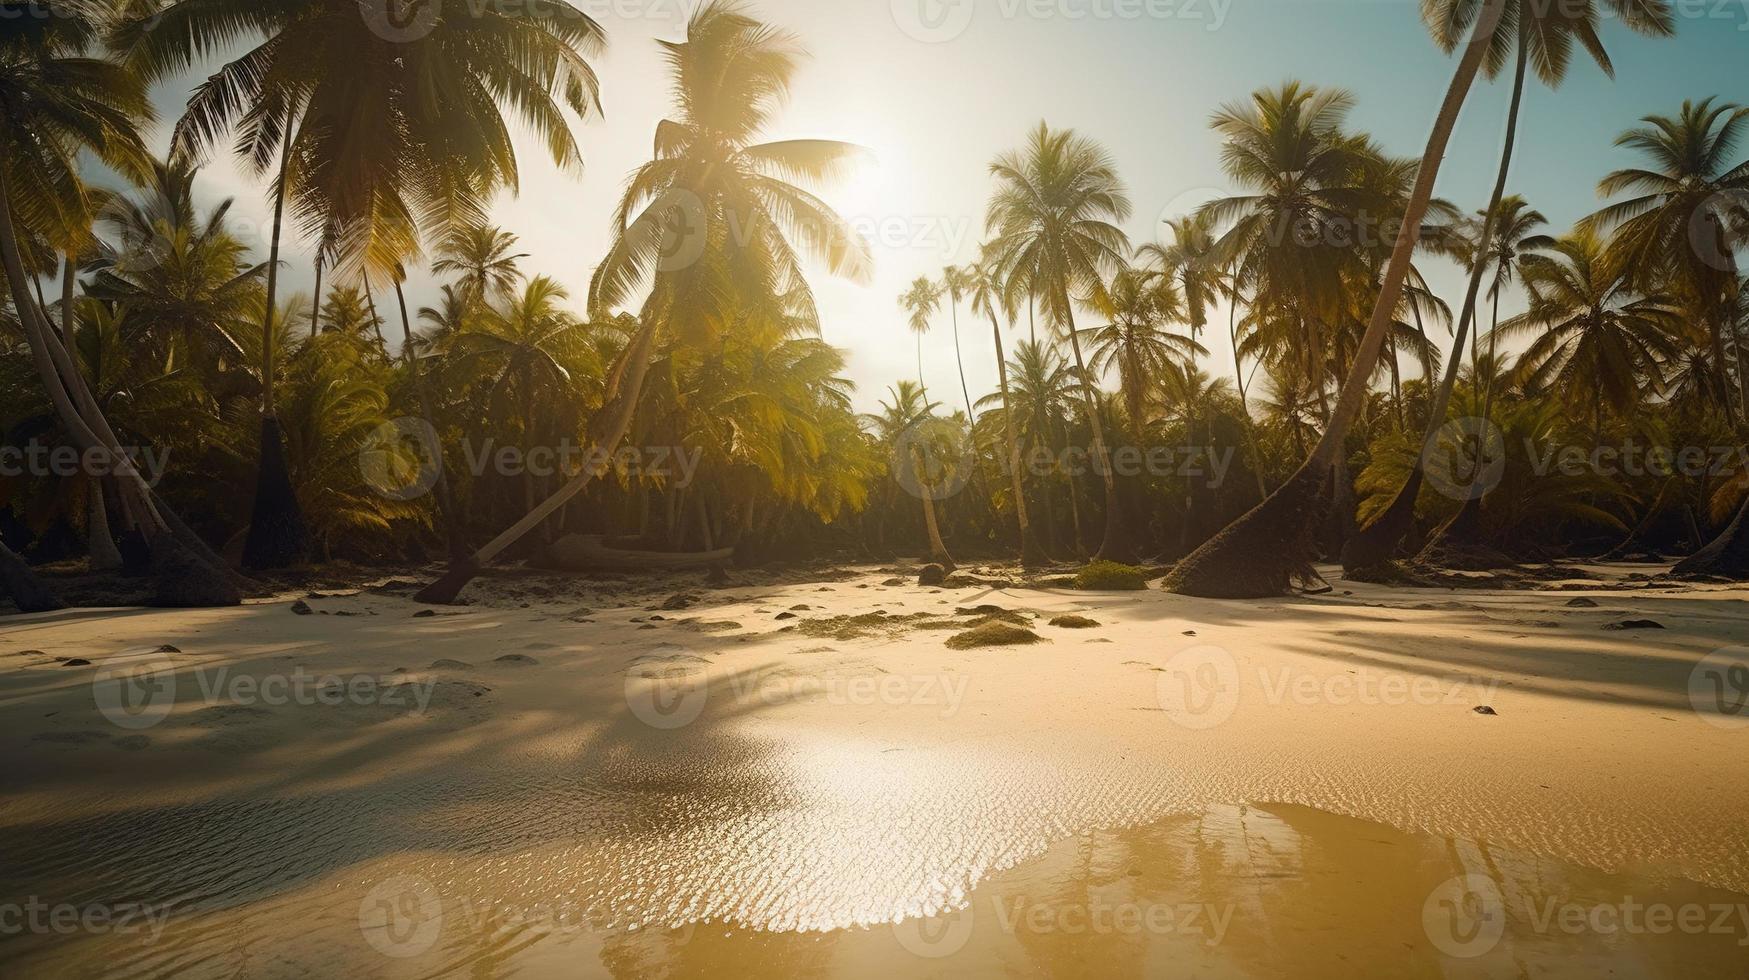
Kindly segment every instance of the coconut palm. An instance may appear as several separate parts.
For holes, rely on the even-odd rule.
[[[950,265],[943,269],[941,281],[941,291],[947,299],[952,322],[956,359],[968,418],[973,418],[972,401],[966,379],[960,340],[957,314],[961,301],[970,288],[973,277],[970,270]]]
[[[1037,297],[1047,322],[1068,340],[1082,384],[1084,414],[1091,430],[1093,458],[1105,484],[1105,533],[1097,555],[1110,561],[1133,557],[1135,543],[1125,531],[1091,373],[1087,369],[1074,314],[1075,299],[1099,287],[1102,278],[1125,263],[1132,249],[1117,223],[1127,219],[1132,209],[1110,155],[1098,144],[1069,130],[1052,130],[1043,121],[1030,134],[1024,149],[1002,154],[989,166],[998,186],[990,202],[985,223],[995,236],[989,244],[1012,291]]]
[[[1012,408],[1006,352],[998,311],[1012,323],[1014,312],[1008,301],[1008,294],[996,271],[993,259],[986,254],[979,263],[968,268],[967,295],[974,315],[984,314],[990,321],[998,370],[1000,403],[1007,454],[1007,462],[1019,529],[1021,558],[1024,567],[1043,565],[1046,559],[1033,537],[1026,493],[1020,441]]]
[[[517,236],[492,225],[470,224],[453,230],[437,247],[437,259],[430,268],[435,275],[453,277],[456,297],[473,308],[511,292],[526,279],[518,264],[529,255],[515,252]]]
[[[150,166],[137,126],[153,114],[142,80],[111,61],[89,56],[105,24],[106,5],[75,2],[58,5],[52,17],[17,10],[0,36],[0,264],[35,368],[60,422],[79,448],[120,454],[122,446],[92,395],[65,344],[48,323],[41,297],[30,295],[24,243],[38,235],[82,253],[75,241],[89,241],[97,203],[79,179],[76,158],[85,151],[124,174],[142,176]],[[219,571],[216,556],[179,522],[136,473],[118,480],[121,510],[152,544],[159,572],[156,602],[166,605],[228,605],[241,601],[234,585]],[[5,559],[6,584],[22,607],[54,606],[53,597]]]
[[[889,390],[890,401],[880,402],[881,412],[864,417],[878,443],[887,448],[892,466],[901,480],[922,502],[930,561],[952,571],[955,565],[942,539],[934,500],[942,490],[934,481],[937,469],[951,452],[944,447],[935,445],[930,425],[940,405],[928,401],[921,388],[907,381],[900,381]]]
[[[135,5],[113,33],[112,44],[131,69],[149,83],[186,68],[212,50],[248,38],[252,45],[197,87],[172,138],[176,152],[199,158],[223,135],[237,130],[237,152],[258,173],[273,172],[273,223],[268,262],[268,316],[275,312],[281,235],[288,203],[316,238],[319,260],[355,261],[390,277],[401,261],[414,253],[422,224],[447,229],[480,217],[494,192],[516,185],[517,167],[503,113],[513,111],[544,140],[557,163],[576,168],[582,159],[563,110],[584,116],[596,107],[594,75],[584,57],[604,45],[598,24],[562,0],[523,10],[436,11],[429,33],[399,41],[358,4],[328,0],[177,0],[166,5]],[[298,560],[307,539],[288,478],[273,404],[274,346],[263,345],[262,464],[245,564],[272,568]],[[271,323],[263,324],[263,337],[275,336]]]
[[[1182,377],[1198,355],[1207,352],[1190,337],[1170,332],[1166,326],[1180,316],[1182,300],[1172,282],[1148,270],[1127,266],[1114,276],[1109,285],[1094,291],[1088,298],[1087,307],[1109,322],[1079,331],[1089,350],[1089,365],[1098,377],[1116,371],[1135,446],[1146,445],[1147,407],[1151,392],[1171,378]]]
[[[794,36],[748,17],[736,3],[713,0],[693,11],[683,42],[658,41],[673,77],[678,115],[657,124],[653,160],[634,171],[614,216],[615,238],[590,283],[589,308],[594,319],[606,320],[643,290],[640,329],[607,375],[603,407],[591,428],[596,448],[617,446],[631,426],[658,328],[685,344],[707,343],[751,314],[769,319],[799,313],[811,323],[819,319],[803,273],[803,253],[821,260],[831,273],[866,282],[872,261],[867,243],[835,211],[799,183],[829,183],[862,156],[860,148],[834,141],[804,139],[758,142],[785,98],[803,50]],[[597,473],[587,470],[424,592],[423,601],[451,601],[481,565],[537,526],[593,481]]]
[[[927,387],[924,377],[922,347],[923,339],[931,328],[931,319],[939,309],[941,290],[929,277],[918,277],[899,299],[900,308],[907,314],[909,327],[916,339],[918,376],[918,384],[923,395],[927,398]]]
[[[1186,319],[1192,340],[1200,342],[1201,333],[1207,328],[1209,308],[1222,293],[1227,275],[1210,218],[1206,215],[1186,215],[1168,219],[1165,223],[1172,233],[1173,241],[1169,244],[1149,242],[1138,248],[1137,259],[1172,280],[1183,299]]]
[[[1628,412],[1640,403],[1643,391],[1661,388],[1663,365],[1681,352],[1679,312],[1663,297],[1637,294],[1631,270],[1619,266],[1595,232],[1582,228],[1548,246],[1547,254],[1529,254],[1519,259],[1524,281],[1530,296],[1530,310],[1503,323],[1498,332],[1505,338],[1529,335],[1532,339],[1519,361],[1520,381],[1530,393],[1547,393],[1575,413],[1592,420],[1594,433],[1601,437],[1603,411]]]
[[[1742,215],[1749,212],[1749,164],[1733,155],[1749,121],[1749,109],[1709,98],[1684,104],[1675,116],[1644,116],[1645,125],[1622,133],[1615,145],[1637,151],[1648,160],[1645,167],[1618,170],[1605,177],[1598,187],[1602,196],[1632,195],[1585,219],[1588,227],[1613,230],[1610,247],[1616,261],[1637,270],[1643,285],[1665,279],[1697,298],[1705,309],[1713,363],[1725,378],[1724,344],[1729,328],[1729,307],[1738,282],[1735,253],[1749,237]],[[1749,415],[1749,362],[1738,347],[1739,404],[1723,403],[1728,418],[1739,409]]]

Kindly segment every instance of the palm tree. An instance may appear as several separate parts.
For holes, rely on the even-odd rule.
[[[1205,215],[1178,216],[1164,222],[1174,235],[1171,245],[1151,242],[1142,244],[1136,257],[1173,281],[1184,301],[1185,313],[1193,341],[1198,341],[1208,325],[1208,309],[1222,292],[1226,281],[1226,272],[1209,217]]]
[[[1011,289],[1037,296],[1047,321],[1068,339],[1081,380],[1084,412],[1091,430],[1093,455],[1104,482],[1106,503],[1105,532],[1097,556],[1109,560],[1132,558],[1135,544],[1125,531],[1091,375],[1087,368],[1074,318],[1074,297],[1085,296],[1100,285],[1101,277],[1123,265],[1131,252],[1128,240],[1116,223],[1127,219],[1132,209],[1111,158],[1102,146],[1069,130],[1052,130],[1041,121],[1022,150],[1001,155],[989,167],[999,185],[989,205],[986,223],[996,236],[989,244]]]
[[[942,270],[941,289],[947,298],[951,316],[956,357],[968,419],[975,418],[966,378],[960,342],[957,316],[960,303],[963,297],[970,289],[972,278],[970,270],[951,265]]]
[[[31,296],[23,244],[37,234],[67,244],[89,241],[96,203],[78,176],[76,157],[86,151],[126,175],[144,175],[150,164],[136,125],[151,118],[152,110],[143,81],[111,61],[87,56],[104,28],[104,7],[76,2],[58,6],[53,15],[17,18],[0,37],[0,265],[37,373],[62,426],[81,449],[106,451],[120,459],[121,445],[86,384],[67,346],[48,322],[40,296]],[[151,543],[158,574],[156,602],[163,605],[235,605],[241,598],[209,549],[176,518],[137,474],[129,472],[119,482],[121,510]],[[0,569],[21,608],[52,608],[58,603],[7,554],[0,557]]]
[[[1015,312],[1008,302],[1007,292],[987,251],[980,262],[968,268],[967,292],[973,315],[984,314],[990,320],[998,369],[1000,402],[1011,484],[1019,529],[1022,567],[1036,567],[1046,563],[1047,558],[1033,537],[1023,474],[1023,460],[1010,396],[1009,373],[998,308],[1011,323]]]
[[[1649,167],[1618,170],[1605,177],[1598,187],[1601,196],[1634,195],[1586,218],[1587,227],[1614,229],[1610,247],[1616,261],[1637,270],[1643,285],[1661,280],[1675,283],[1702,302],[1715,365],[1723,380],[1725,374],[1724,335],[1730,329],[1729,308],[1738,280],[1734,254],[1749,237],[1742,215],[1749,202],[1749,162],[1738,161],[1733,153],[1749,119],[1749,108],[1708,99],[1684,103],[1676,116],[1644,116],[1644,126],[1622,133],[1615,145],[1639,151],[1649,161]],[[1738,347],[1739,404],[1723,403],[1727,419],[1738,409],[1749,418],[1749,361]]]
[[[930,331],[930,320],[938,310],[941,293],[940,288],[927,277],[918,277],[899,299],[900,308],[907,313],[909,327],[916,337],[918,374],[918,383],[923,396],[927,398],[927,386],[924,378],[922,348],[923,337]]]
[[[414,252],[422,222],[446,229],[479,217],[495,192],[516,185],[516,162],[503,112],[511,108],[543,138],[560,166],[577,167],[582,160],[563,109],[583,117],[596,107],[594,75],[583,55],[604,46],[597,23],[561,0],[524,10],[439,11],[428,35],[402,43],[392,40],[353,4],[311,0],[265,4],[250,0],[176,0],[165,6],[136,4],[113,33],[112,44],[139,77],[152,83],[243,37],[258,42],[197,86],[172,139],[175,152],[198,158],[221,136],[238,128],[237,151],[259,173],[274,172],[273,227],[269,250],[266,316],[275,315],[282,226],[288,202],[316,236],[320,259],[355,260],[388,276]],[[289,480],[273,404],[274,344],[263,343],[262,453],[256,511],[244,555],[250,567],[276,567],[297,561],[308,541]],[[262,336],[274,337],[272,322],[265,322]]]
[[[1116,273],[1109,285],[1092,292],[1086,305],[1109,323],[1079,331],[1089,346],[1089,365],[1098,377],[1116,370],[1135,445],[1146,446],[1147,406],[1151,391],[1175,376],[1180,378],[1203,350],[1191,337],[1169,332],[1166,325],[1180,316],[1181,299],[1172,282],[1144,269],[1129,266]]]
[[[835,141],[802,139],[757,142],[786,96],[802,51],[794,36],[753,20],[736,3],[711,0],[689,18],[685,42],[659,42],[674,79],[678,116],[658,123],[652,160],[633,173],[614,217],[615,239],[591,281],[589,307],[593,317],[605,321],[642,289],[645,293],[639,330],[608,374],[603,406],[591,427],[595,448],[617,446],[631,426],[658,328],[686,344],[706,343],[751,314],[770,319],[799,312],[809,322],[819,321],[796,242],[837,274],[866,282],[872,261],[867,243],[829,206],[795,182],[826,183],[841,174],[863,154],[859,148]],[[596,478],[587,470],[420,595],[428,602],[452,601],[478,568],[545,520]]]
[[[453,276],[457,297],[470,307],[476,307],[513,291],[526,278],[519,267],[520,260],[528,258],[527,254],[514,252],[518,241],[515,235],[496,227],[482,224],[470,224],[453,230],[437,247],[438,260],[431,265],[431,271],[438,276]]]
[[[882,412],[865,418],[875,431],[875,437],[880,444],[888,448],[893,466],[901,469],[908,466],[915,479],[915,493],[922,501],[930,561],[952,571],[955,565],[942,539],[934,502],[939,489],[931,483],[932,463],[940,458],[939,447],[930,444],[928,425],[939,405],[927,400],[920,387],[907,381],[900,381],[888,391],[892,401],[880,403]]]
[[[1530,299],[1530,310],[1503,323],[1498,330],[1504,337],[1530,335],[1533,339],[1518,361],[1521,381],[1528,391],[1549,393],[1577,415],[1590,417],[1599,442],[1604,409],[1625,413],[1639,404],[1643,390],[1660,387],[1662,365],[1680,354],[1678,311],[1663,297],[1636,294],[1632,271],[1618,265],[1594,231],[1581,229],[1550,244],[1547,253],[1522,256],[1521,267]]]

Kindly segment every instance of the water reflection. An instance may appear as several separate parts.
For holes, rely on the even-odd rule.
[[[645,885],[622,882],[542,873],[575,857],[557,846],[510,854],[403,853],[378,857],[260,899],[169,919],[158,939],[118,931],[0,937],[0,959],[11,976],[311,974],[368,977],[685,977],[790,976],[871,978],[997,976],[1106,977],[1743,977],[1749,960],[1749,898],[1643,869],[1599,871],[1293,806],[1221,807],[1131,828],[1089,832],[1058,841],[1038,857],[991,876],[967,894],[947,896],[955,911],[859,928],[809,932],[737,929],[702,920],[678,929],[604,920],[595,897]],[[772,880],[766,890],[779,902],[834,887],[833,882]],[[846,874],[837,887],[856,887],[857,876]]]

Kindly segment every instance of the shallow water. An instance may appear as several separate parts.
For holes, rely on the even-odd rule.
[[[625,922],[619,912],[662,890],[662,881],[618,881],[587,847],[495,840],[491,822],[475,821],[478,845],[468,853],[419,851],[414,828],[400,841],[408,850],[319,832],[336,815],[310,810],[165,815],[115,839],[90,838],[87,860],[67,866],[59,884],[40,877],[53,842],[8,871],[7,895],[22,885],[49,902],[87,908],[102,900],[118,917],[138,902],[153,908],[131,922],[69,935],[15,934],[0,940],[0,965],[9,976],[300,975],[355,976],[815,976],[1520,977],[1743,977],[1749,962],[1749,898],[1643,869],[1607,873],[1294,806],[1224,806],[1132,827],[1074,834],[962,893],[945,893],[935,916],[908,915],[858,868],[886,864],[874,841],[840,841],[841,874],[786,881],[782,843],[747,840],[719,867],[767,868],[773,877],[759,894],[788,917],[806,900],[866,912],[867,924],[819,930],[730,927],[704,905],[671,910],[681,927]],[[318,851],[263,846],[279,835],[324,842]],[[206,843],[177,850],[169,841],[198,834]],[[140,871],[126,886],[114,876],[124,867]]]

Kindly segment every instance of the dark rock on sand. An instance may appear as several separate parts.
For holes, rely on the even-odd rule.
[[[1484,705],[1473,708],[1474,713],[1487,716],[1493,716],[1497,715],[1496,710],[1490,706]]]
[[[1577,597],[1567,601],[1566,606],[1576,608],[1596,608],[1599,604],[1594,600],[1587,597]]]
[[[919,572],[918,584],[925,587],[938,586],[944,583],[948,575],[946,568],[939,564],[930,564],[923,567]]]
[[[437,670],[462,669],[471,669],[471,664],[457,660],[451,659],[441,659],[434,662],[430,665],[430,669]]]
[[[535,658],[522,654],[508,654],[495,658],[494,663],[516,666],[533,666],[539,664]]]
[[[296,601],[291,605],[290,609],[294,614],[303,616],[312,615],[313,609],[302,599]]]
[[[1667,628],[1662,624],[1653,620],[1626,620],[1619,622],[1604,625],[1605,630],[1619,631],[1634,630],[1662,630]]]
[[[61,666],[66,667],[75,667],[90,666],[92,662],[87,659],[81,658],[72,658],[62,662]]]
[[[423,609],[413,614],[413,618],[433,618],[437,616],[437,614],[434,610],[428,609]]]

